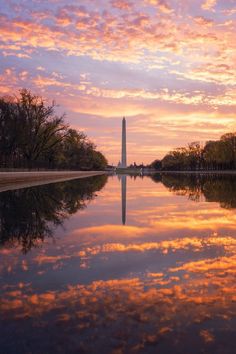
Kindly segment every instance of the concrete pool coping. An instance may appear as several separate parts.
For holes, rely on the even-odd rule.
[[[28,172],[0,172],[0,192],[17,189],[30,187],[52,183],[84,178],[94,176],[107,174],[105,171],[42,171],[30,171]]]

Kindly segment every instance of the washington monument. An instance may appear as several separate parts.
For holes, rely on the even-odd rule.
[[[122,123],[122,151],[121,162],[121,166],[122,168],[126,168],[127,166],[127,159],[126,142],[126,122],[125,118],[123,118]]]

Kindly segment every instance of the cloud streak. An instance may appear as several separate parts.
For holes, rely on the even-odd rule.
[[[152,126],[153,116],[160,118],[165,117],[165,124],[159,126],[161,133],[166,135],[166,125],[172,120],[175,112],[180,128],[186,119],[193,125],[198,123],[191,118],[199,114],[199,122],[205,117],[197,139],[201,140],[207,130],[212,133],[207,124],[209,114],[216,121],[226,122],[231,121],[230,125],[222,123],[222,127],[214,134],[216,138],[229,129],[234,129],[232,118],[236,103],[235,96],[236,68],[235,51],[236,47],[234,9],[220,1],[210,0],[200,3],[197,8],[187,1],[181,0],[178,4],[171,0],[146,0],[134,2],[129,0],[89,1],[81,7],[77,2],[67,3],[61,0],[41,4],[28,2],[23,15],[21,4],[10,2],[3,7],[0,17],[1,38],[0,43],[1,60],[0,85],[2,94],[9,94],[21,87],[27,87],[43,95],[49,99],[55,98],[61,105],[61,111],[68,111],[68,118],[75,127],[83,126],[87,133],[96,139],[97,144],[107,151],[110,162],[117,163],[117,154],[111,153],[96,133],[102,119],[110,118],[114,123],[110,128],[110,135],[113,136],[117,120],[124,115],[128,116],[130,128],[139,116],[145,116],[145,126],[137,126],[138,131]],[[143,157],[145,161],[163,156],[163,149],[150,145],[148,157],[145,152],[149,147],[143,147]],[[94,116],[94,127],[85,124],[84,114]],[[166,149],[177,144],[167,133],[166,137]],[[140,145],[140,137],[130,132],[130,140]],[[183,140],[184,130],[181,134],[176,124],[176,131],[180,144]],[[138,154],[132,152],[130,159],[139,161],[140,150]]]

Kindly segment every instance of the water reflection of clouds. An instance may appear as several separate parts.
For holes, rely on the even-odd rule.
[[[69,332],[74,335],[79,333],[81,343],[88,351],[95,352],[89,338],[96,327],[96,349],[100,350],[108,345],[112,349],[118,345],[122,347],[124,351],[141,350],[148,349],[150,344],[157,345],[161,348],[166,346],[174,350],[184,338],[186,351],[191,348],[186,337],[194,340],[195,335],[198,339],[198,348],[210,342],[217,342],[217,332],[213,324],[222,320],[226,327],[235,314],[235,289],[234,285],[235,273],[235,259],[228,258],[227,274],[223,274],[220,260],[215,263],[215,267],[207,271],[208,265],[208,260],[201,260],[206,269],[200,268],[192,264],[190,269],[178,276],[167,276],[161,273],[148,273],[146,276],[126,279],[115,279],[95,281],[87,285],[68,286],[65,290],[57,291],[48,291],[41,293],[35,293],[32,286],[22,286],[5,292],[0,308],[4,313],[5,320],[13,318],[18,319],[24,318],[25,324],[36,326],[36,322],[40,321],[43,327],[49,329],[46,319],[53,314],[50,324],[50,331],[53,339],[58,330],[58,326],[66,326],[67,330],[62,336],[69,337]],[[220,338],[229,338],[230,331],[228,327]],[[191,277],[190,271],[198,272],[196,277]],[[211,327],[204,325],[211,320]],[[109,334],[109,345],[106,343]],[[32,338],[37,335],[32,332]],[[117,328],[113,323],[118,323]]]
[[[68,344],[67,350],[71,350],[72,337],[79,339],[76,345],[77,351],[93,353],[105,351],[111,353],[144,352],[156,353],[156,347],[162,352],[198,353],[202,350],[219,353],[223,341],[226,354],[234,341],[233,323],[236,312],[235,282],[236,268],[236,258],[235,215],[231,210],[221,209],[214,203],[187,201],[185,197],[175,196],[162,185],[158,184],[157,192],[152,192],[156,185],[149,179],[145,185],[145,193],[139,193],[143,181],[133,183],[128,179],[128,225],[120,225],[120,203],[111,194],[108,201],[104,199],[110,188],[103,190],[96,201],[97,205],[92,203],[83,215],[79,213],[73,216],[73,226],[54,244],[45,244],[42,249],[35,250],[25,258],[19,255],[19,248],[1,250],[0,276],[6,276],[6,281],[2,289],[2,300],[0,306],[3,325],[17,319],[24,319],[24,332],[32,328],[30,340],[39,342],[38,336],[42,329],[44,334],[50,331],[50,343],[57,344],[59,327],[63,342]],[[111,189],[115,196],[120,196],[120,186],[114,178],[111,183]],[[114,223],[108,223],[112,214]]]

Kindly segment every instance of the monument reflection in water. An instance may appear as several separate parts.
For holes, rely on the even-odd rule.
[[[236,257],[236,179],[232,177],[156,175],[151,177],[137,178],[122,175],[119,182],[118,177],[101,177],[13,191],[0,194],[0,228],[1,232],[0,263],[0,347],[2,353],[114,353],[220,353],[235,353],[236,303],[235,293]],[[126,199],[129,206],[129,216],[126,222]],[[122,197],[122,226],[121,221],[120,198]]]
[[[125,225],[126,223],[126,194],[127,190],[126,192],[127,186],[127,177],[126,175],[122,175],[121,178],[121,192],[122,208],[122,224]]]

